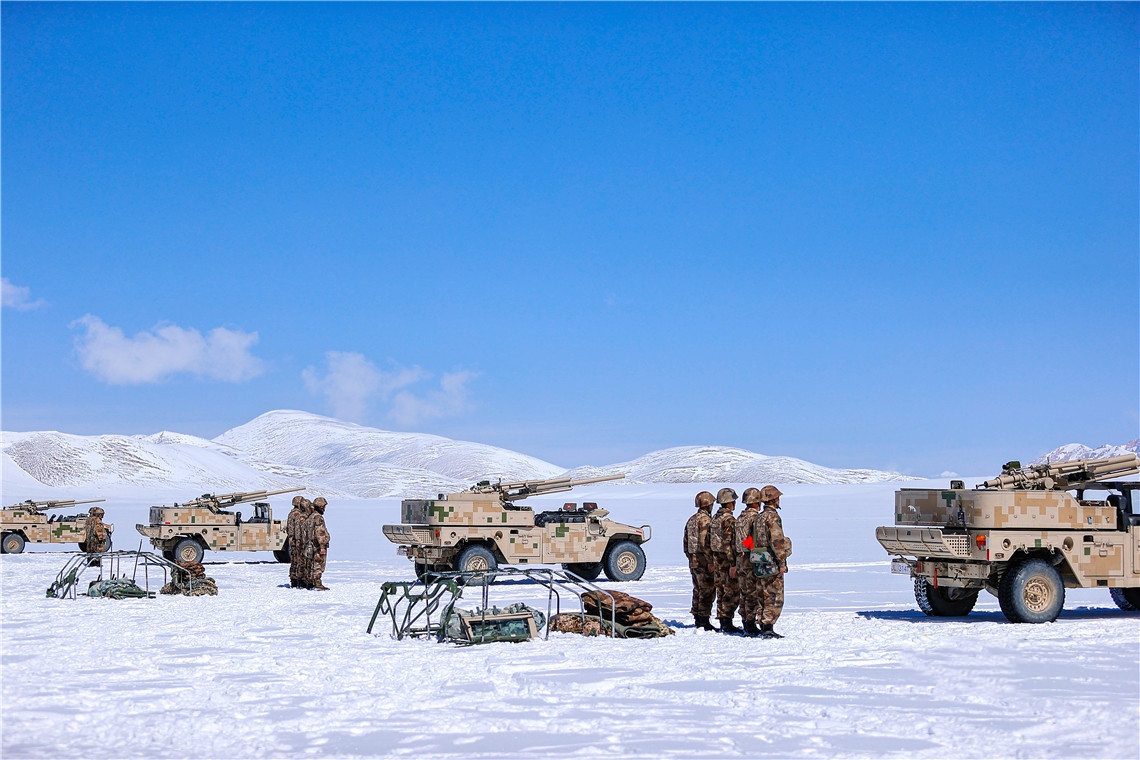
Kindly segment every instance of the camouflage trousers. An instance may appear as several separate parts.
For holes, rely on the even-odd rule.
[[[290,562],[289,577],[291,586],[296,587],[303,587],[307,585],[309,572],[307,566],[309,560],[303,556],[303,550],[299,541],[290,543]]]
[[[692,603],[690,613],[696,617],[710,617],[717,589],[714,574],[709,568],[712,561],[710,557],[699,555],[689,555],[689,565],[693,587]]]
[[[715,616],[719,619],[731,619],[740,605],[740,590],[738,579],[730,576],[730,568],[735,567],[734,561],[722,555],[716,556],[714,575],[715,579],[717,612]]]
[[[325,570],[327,559],[327,553],[323,554],[317,551],[309,561],[309,569],[307,581],[312,586],[321,585],[323,573]]]
[[[769,578],[757,579],[760,593],[759,624],[764,625],[774,625],[780,616],[784,602],[784,576],[780,574]]]
[[[761,607],[760,594],[760,579],[755,577],[753,565],[747,553],[738,558],[737,567],[737,574],[740,587],[740,606],[742,622],[755,622]]]

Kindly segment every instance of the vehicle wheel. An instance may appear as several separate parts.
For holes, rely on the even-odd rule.
[[[22,535],[15,533],[9,533],[4,535],[0,543],[0,547],[5,554],[18,554],[23,552],[25,545],[25,540]]]
[[[484,546],[476,544],[466,547],[459,555],[455,563],[456,570],[462,572],[493,571],[497,569],[497,562],[493,553]],[[483,581],[471,581],[475,585],[479,585]]]
[[[281,549],[273,551],[273,555],[275,560],[280,563],[291,563],[291,557],[288,543],[285,543]]]
[[[111,552],[113,549],[113,544],[112,540],[110,536],[108,536],[105,541],[105,545],[102,551],[105,552]]]
[[[201,545],[194,539],[186,538],[179,541],[174,548],[173,553],[175,562],[195,562],[200,563],[204,556],[204,551]]]
[[[1140,588],[1111,588],[1110,593],[1113,601],[1121,610],[1130,611],[1140,610]]]
[[[1052,564],[1042,559],[1028,559],[1006,570],[999,583],[999,602],[1002,612],[1009,621],[1017,623],[1036,623],[1051,622],[1058,617],[1063,607],[1065,592],[1060,574]]]
[[[562,565],[564,569],[576,575],[580,578],[587,581],[593,581],[602,573],[603,567],[603,563],[599,562],[589,562],[585,563],[566,563]]]
[[[927,616],[948,617],[966,616],[971,612],[976,603],[979,593],[979,589],[970,589],[946,587],[934,588],[924,577],[915,577],[914,582],[914,594],[919,607]]]
[[[627,540],[623,540],[611,545],[603,561],[603,567],[606,577],[612,581],[619,582],[639,580],[645,572],[646,559],[643,551],[639,545]]]

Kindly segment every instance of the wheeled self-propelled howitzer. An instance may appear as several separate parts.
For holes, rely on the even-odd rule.
[[[21,554],[27,543],[79,543],[79,551],[86,551],[84,525],[88,516],[87,512],[67,516],[59,515],[45,515],[44,511],[70,508],[78,505],[104,502],[104,498],[88,500],[57,500],[37,501],[29,500],[0,509],[0,550],[7,554]],[[114,525],[106,525],[108,534],[113,533]],[[106,549],[111,549],[109,538]]]
[[[609,513],[592,502],[566,504],[560,510],[535,513],[530,506],[515,503],[530,497],[568,491],[577,486],[620,479],[625,475],[574,480],[568,477],[503,483],[483,481],[462,492],[438,496],[436,500],[406,499],[401,502],[401,524],[382,526],[387,539],[399,545],[398,553],[414,561],[418,576],[433,570],[469,572],[494,569],[500,565],[560,564],[583,579],[592,580],[604,572],[609,579],[621,581],[641,579],[647,563],[641,545],[652,538],[650,525],[635,527],[607,519]]]
[[[918,605],[928,616],[968,615],[983,589],[997,596],[1004,615],[1012,622],[1047,622],[1055,619],[1063,608],[1065,588],[1106,587],[1122,609],[1140,609],[1140,481],[1122,479],[1140,473],[1140,460],[1134,453],[1116,457],[1024,466],[1015,461],[1006,463],[1001,474],[970,489],[955,479],[947,490],[903,489],[895,493],[895,526],[876,528],[876,537],[887,552],[896,556],[891,569],[912,576]]]
[[[272,496],[303,491],[303,486],[273,491],[242,492],[218,495],[206,494],[182,504],[150,507],[149,525],[136,524],[137,531],[149,539],[154,548],[162,551],[164,558],[180,562],[201,562],[205,551],[271,551],[279,562],[289,562],[289,549],[283,520],[274,519],[271,505],[265,499]],[[229,511],[231,507],[253,501],[253,517],[243,520],[240,512]]]

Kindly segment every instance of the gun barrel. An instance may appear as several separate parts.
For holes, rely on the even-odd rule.
[[[619,474],[583,479],[570,481],[572,486],[579,486],[594,483],[618,480],[627,477],[624,473]]]
[[[1102,459],[1085,459],[1046,465],[1035,465],[1007,472],[984,482],[982,486],[986,488],[1039,487],[1043,485],[1048,488],[1056,486],[1067,488],[1070,483],[1089,482],[1140,473],[1140,458],[1135,453]]]
[[[29,508],[34,509],[53,509],[69,507],[82,504],[97,503],[107,501],[100,497],[99,499],[83,500],[56,500],[34,501],[30,500],[3,508],[7,509]]]

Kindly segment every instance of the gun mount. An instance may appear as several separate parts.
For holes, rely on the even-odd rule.
[[[568,477],[542,480],[534,480],[505,483],[500,482],[492,484],[488,481],[481,481],[466,492],[471,494],[498,493],[502,502],[507,503],[523,500],[532,496],[544,495],[568,491],[575,487],[594,483],[611,481],[625,478],[624,473],[606,476],[574,480]]]
[[[37,514],[44,510],[50,510],[68,508],[78,505],[104,502],[106,500],[101,498],[100,499],[84,500],[57,500],[37,501],[29,500],[2,508],[8,510],[14,510],[23,509],[30,513]]]
[[[304,486],[274,491],[239,492],[219,495],[206,494],[181,504],[175,502],[174,507],[193,508],[204,508],[215,514],[221,514],[230,507],[253,501],[259,501],[271,496],[303,491]]]
[[[1137,474],[1140,470],[1140,458],[1135,453],[1115,457],[1100,459],[1084,459],[1052,464],[1046,463],[1023,467],[1019,461],[1010,461],[1003,466],[1001,475],[983,482],[977,488],[1012,490],[1072,490],[1082,484]]]

